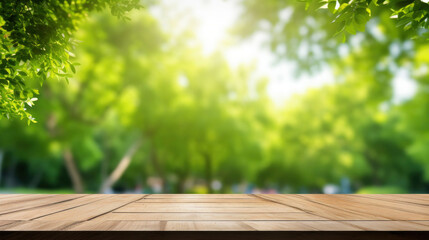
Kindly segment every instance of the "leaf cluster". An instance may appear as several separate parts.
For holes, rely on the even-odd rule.
[[[371,9],[382,8],[389,9],[391,13],[390,17],[397,20],[397,26],[412,36],[415,37],[426,34],[429,23],[428,19],[429,15],[429,5],[427,1],[417,0],[307,0],[306,3],[306,9],[313,9],[328,8],[333,15],[333,22],[340,23],[340,27],[338,30],[337,34],[342,34],[344,41],[346,36],[345,33],[354,34],[358,31],[364,32],[366,23],[371,19]]]
[[[44,81],[50,78],[67,79],[75,72],[75,64],[71,62],[74,56],[72,52],[75,42],[72,37],[81,21],[86,17],[88,12],[101,10],[106,8],[110,8],[111,14],[120,18],[125,18],[125,13],[141,6],[137,0],[45,0],[20,0],[16,1],[0,1],[0,117],[18,117],[34,122],[34,118],[26,110],[25,105],[32,106],[34,101],[38,99],[33,96],[38,93],[38,85],[42,85]]]

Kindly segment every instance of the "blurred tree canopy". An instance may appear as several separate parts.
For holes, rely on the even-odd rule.
[[[329,68],[334,74],[336,82],[295,95],[283,105],[276,107],[266,90],[271,79],[254,77],[253,66],[231,67],[221,51],[205,55],[200,47],[189,43],[194,41],[188,32],[172,37],[148,11],[129,12],[129,21],[120,21],[105,10],[94,13],[76,30],[76,24],[60,42],[62,47],[56,48],[59,31],[44,41],[53,46],[48,55],[38,55],[22,44],[7,51],[21,51],[33,54],[24,65],[17,64],[4,74],[22,77],[26,90],[32,80],[37,84],[48,72],[66,74],[68,81],[45,81],[39,90],[42,96],[30,111],[39,123],[29,125],[16,119],[0,121],[0,187],[19,186],[50,189],[72,187],[74,192],[118,192],[142,188],[154,192],[232,192],[245,183],[254,188],[273,189],[282,192],[321,192],[325,185],[350,181],[350,191],[428,192],[429,188],[429,124],[429,45],[425,40],[426,6],[416,2],[387,2],[359,1],[345,2],[313,1],[244,0],[242,16],[234,28],[234,34],[244,41],[259,32],[266,33],[269,49],[280,62],[286,60],[295,65],[297,74],[318,74],[320,69]],[[398,101],[395,96],[394,82],[402,69],[409,73],[408,80],[416,84],[416,93],[404,100]],[[137,2],[95,1],[93,7],[83,7],[75,14],[80,19],[88,10],[116,6],[127,6],[118,11],[124,14]],[[40,77],[38,64],[52,64]],[[21,105],[33,96],[13,97]],[[3,17],[3,31],[9,31],[7,17]],[[73,48],[68,42],[72,37],[80,42]],[[46,1],[52,4],[69,4],[70,1]],[[28,41],[25,37],[16,36],[17,41]],[[3,63],[18,56],[11,54]],[[71,1],[85,6],[86,1]],[[5,87],[3,91],[15,92],[12,88]],[[58,28],[68,30],[68,24]],[[1,41],[13,41],[8,36]],[[397,25],[407,19],[406,25]]]
[[[119,1],[101,0],[94,1],[76,0],[53,0],[51,1],[11,1],[1,3],[0,9],[1,51],[2,55],[1,60],[0,116],[27,118],[28,122],[36,120],[25,110],[25,104],[31,107],[37,99],[34,95],[38,95],[38,85],[43,83],[47,78],[63,78],[68,79],[75,70],[77,62],[73,62],[73,48],[76,44],[73,40],[72,35],[81,21],[90,11],[110,8],[112,15],[122,18],[126,18],[124,14],[129,11],[141,7],[138,0],[123,0]],[[287,56],[298,61],[301,67],[310,69],[317,68],[322,60],[337,57],[336,51],[337,43],[328,40],[333,36],[339,35],[342,40],[346,39],[346,32],[354,34],[358,31],[364,31],[368,20],[383,17],[397,18],[397,25],[403,29],[401,34],[407,37],[414,36],[426,36],[428,24],[428,4],[419,0],[400,0],[384,1],[362,0],[349,2],[333,0],[308,0],[291,3],[275,0],[261,2],[250,0],[245,2],[249,14],[243,14],[245,20],[239,28],[244,36],[257,29],[253,27],[259,19],[264,18],[271,23],[278,22],[276,31],[281,34],[275,34],[271,44],[273,49],[277,52],[283,52],[284,47],[288,48],[299,47],[300,51],[286,51]],[[296,22],[308,24],[299,28],[295,26]],[[329,11],[320,10],[326,7]],[[282,38],[287,35],[287,40]],[[321,57],[320,51],[324,53]]]
[[[30,108],[38,98],[33,97],[38,93],[38,87],[48,78],[67,78],[71,76],[70,72],[75,73],[75,66],[73,48],[76,43],[72,37],[82,19],[86,17],[89,12],[106,8],[110,8],[112,15],[123,18],[125,13],[140,6],[138,0],[97,0],[93,1],[81,0],[49,0],[45,1],[29,0],[20,0],[16,1],[1,1],[0,6],[0,50],[1,54],[0,87],[0,117],[18,117],[34,122],[34,118],[26,111],[26,103]]]
[[[347,52],[358,51],[362,49],[371,49],[377,51],[373,56],[380,62],[387,58],[395,58],[396,63],[403,63],[403,57],[411,58],[413,53],[412,49],[414,44],[424,43],[427,36],[426,17],[428,4],[420,1],[385,1],[381,4],[376,1],[353,1],[346,3],[342,1],[288,1],[270,0],[262,2],[255,0],[244,0],[243,4],[244,8],[241,18],[235,29],[235,33],[243,38],[247,38],[259,31],[269,34],[269,44],[271,51],[281,58],[286,58],[298,64],[297,73],[316,72],[325,65],[342,59]],[[403,45],[395,55],[391,55],[389,47],[393,43]],[[326,7],[330,4],[336,3],[335,9]],[[408,13],[404,14],[397,12],[392,13],[392,9]],[[395,13],[400,20],[390,18]],[[409,19],[413,15],[417,20]],[[370,50],[366,54],[373,54]],[[401,25],[404,21],[406,26]]]
[[[68,175],[75,192],[82,192],[86,190],[108,192],[119,178],[127,186],[146,176],[156,176],[164,180],[165,184],[170,183],[175,191],[185,192],[185,181],[192,177],[206,179],[208,192],[213,191],[211,183],[220,175],[225,177],[227,186],[243,179],[252,177],[253,171],[240,171],[252,162],[257,163],[260,156],[258,133],[262,133],[267,120],[253,121],[255,113],[253,105],[258,104],[263,112],[266,107],[257,99],[251,99],[247,80],[248,74],[246,69],[236,72],[232,71],[221,55],[203,56],[200,50],[187,47],[184,41],[167,42],[168,36],[161,32],[156,21],[146,13],[133,14],[131,20],[125,24],[103,13],[93,16],[75,35],[81,42],[76,52],[76,61],[81,63],[75,76],[70,78],[68,82],[45,82],[41,90],[43,96],[34,109],[34,115],[42,124],[34,124],[22,128],[20,121],[4,121],[3,129],[17,128],[17,131],[3,132],[5,136],[24,142],[28,138],[27,131],[33,132],[32,138],[46,151],[38,151],[42,158],[49,158],[58,163],[63,162],[65,169],[53,164],[40,167],[40,172],[52,172],[56,176],[60,176],[62,171]],[[18,142],[11,141],[2,145],[5,151],[14,152]],[[263,86],[256,90],[261,96],[266,94]],[[23,161],[33,153],[29,150],[27,155],[15,161]],[[99,181],[92,180],[95,175],[100,175]],[[44,182],[41,186],[49,186],[54,183]],[[127,174],[122,177],[126,169]]]
[[[428,94],[426,53],[427,49],[427,20],[428,4],[421,1],[353,1],[349,2],[339,1],[312,1],[294,2],[245,0],[242,19],[234,31],[245,39],[260,31],[269,34],[267,43],[272,53],[278,55],[278,62],[286,59],[297,64],[296,71],[298,75],[303,73],[318,74],[319,70],[327,66],[333,69],[337,80],[333,90],[323,89],[324,98],[318,100],[310,101],[302,105],[302,109],[314,102],[318,103],[315,112],[323,110],[323,102],[335,95],[332,91],[340,93],[343,97],[335,104],[333,109],[326,111],[331,115],[337,111],[341,114],[329,121],[335,123],[334,119],[343,119],[357,110],[356,117],[345,120],[356,138],[348,144],[357,152],[351,154],[363,172],[369,171],[367,177],[360,178],[363,183],[377,185],[382,181],[391,179],[393,185],[408,185],[407,181],[423,181],[423,177],[427,179],[427,167],[429,162],[423,146],[427,146],[427,123],[427,107],[426,102],[429,98]],[[393,82],[401,70],[407,71],[409,80],[417,83],[417,92],[411,99],[399,104],[394,103]],[[359,167],[353,167],[350,176],[360,172]],[[341,146],[344,140],[333,141],[336,147]],[[426,169],[423,173],[418,170],[420,163]],[[355,102],[347,108],[342,109],[349,101]],[[338,154],[342,151],[338,149],[332,152]],[[321,154],[314,161],[321,161]],[[306,143],[313,149],[315,144]],[[319,131],[312,130],[308,133],[315,133]],[[322,147],[323,152],[330,148]],[[320,137],[311,138],[319,141]],[[400,175],[409,176],[401,179]],[[305,95],[311,97],[311,92]],[[410,172],[405,174],[402,170]]]

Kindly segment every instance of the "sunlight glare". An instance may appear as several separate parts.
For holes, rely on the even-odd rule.
[[[203,53],[207,55],[212,53],[219,49],[227,39],[228,35],[228,31],[234,24],[238,15],[237,7],[234,2],[228,1],[210,0],[200,1],[186,0],[182,3],[192,5],[192,9],[194,15],[197,20],[197,24],[194,29],[194,32],[199,43],[202,45]]]

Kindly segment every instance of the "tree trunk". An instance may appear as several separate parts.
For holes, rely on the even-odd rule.
[[[176,189],[177,193],[184,193],[185,189],[185,182],[186,178],[180,174],[179,175],[178,180],[176,185]]]
[[[83,193],[84,188],[82,179],[78,170],[75,163],[71,150],[68,147],[64,152],[64,159],[67,171],[72,181],[73,188],[76,193]]]
[[[0,149],[0,185],[1,187],[2,173],[2,167],[4,155],[4,151]]]
[[[203,156],[205,161],[206,175],[205,173],[206,179],[206,185],[208,192],[209,193],[213,193],[212,184],[212,163],[211,158],[209,154],[204,153]]]
[[[102,186],[107,179],[108,177],[108,169],[110,157],[108,156],[110,155],[108,151],[105,151],[106,154],[105,155],[102,160],[101,167],[101,176],[100,181]],[[100,191],[102,190],[100,187]]]
[[[6,172],[7,172],[7,177],[5,181],[5,187],[7,188],[11,188],[15,187],[16,183],[15,175],[18,162],[15,156],[11,156],[11,163],[8,168]]]
[[[162,192],[164,192],[164,194],[167,190],[167,180],[165,175],[164,170],[159,160],[158,156],[156,152],[156,149],[153,143],[151,143],[150,155],[150,159],[157,175],[157,177],[161,178],[162,182]]]
[[[32,180],[30,181],[29,188],[37,188],[43,176],[43,170],[41,169],[39,169],[37,173],[33,176]]]
[[[132,158],[140,146],[141,145],[141,141],[140,139],[135,142],[130,147],[126,153],[122,158],[119,163],[116,167],[115,169],[105,181],[104,181],[100,190],[101,193],[104,193],[108,191],[114,184],[117,180],[119,180],[122,175],[128,167],[132,159]]]
[[[365,152],[364,155],[366,157],[367,161],[371,167],[372,171],[372,184],[376,186],[380,186],[381,185],[381,181],[379,177],[379,165],[376,160],[376,159],[372,157],[370,153]]]

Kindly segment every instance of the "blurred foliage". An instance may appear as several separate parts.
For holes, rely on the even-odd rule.
[[[357,193],[360,194],[405,194],[408,192],[403,189],[394,186],[388,187],[390,186],[386,186],[384,187],[369,187],[360,189]]]
[[[75,43],[72,37],[82,19],[86,17],[88,13],[94,10],[100,10],[110,8],[112,15],[125,19],[124,14],[132,9],[140,7],[138,0],[89,0],[48,0],[44,1],[30,0],[20,0],[16,1],[0,1],[0,50],[1,56],[0,69],[0,117],[18,117],[27,119],[29,123],[36,120],[26,111],[25,103],[31,108],[37,99],[33,96],[38,94],[38,86],[48,79],[57,78],[63,78],[68,79],[75,70],[76,65],[73,61],[74,54],[73,49]]]
[[[332,14],[331,20],[335,23],[339,23],[340,28],[337,30],[337,34],[345,31],[351,34],[354,34],[358,31],[365,31],[365,26],[372,16],[372,11],[381,11],[390,11],[390,18],[397,19],[396,23],[400,30],[406,32],[412,36],[417,37],[423,37],[427,38],[427,30],[429,26],[428,17],[429,19],[429,6],[427,1],[415,0],[355,0],[351,1],[343,0],[301,0],[306,3],[306,10],[314,10],[322,8],[327,8]]]
[[[398,22],[390,17],[392,13],[388,5],[375,6],[371,1],[351,1],[347,8],[340,8],[336,9],[337,18],[326,8],[319,8],[325,1],[289,1],[269,0],[265,1],[251,0],[243,0],[244,10],[241,19],[233,31],[243,38],[248,38],[259,32],[267,33],[270,37],[267,43],[270,47],[271,51],[281,59],[289,59],[297,64],[296,70],[297,74],[308,73],[315,73],[328,63],[337,62],[350,52],[354,51],[368,55],[361,59],[376,59],[379,66],[372,71],[386,70],[382,66],[387,58],[395,58],[396,63],[403,63],[404,58],[412,58],[413,54],[411,43],[424,43],[427,38],[423,36],[411,41],[413,37],[411,30],[422,33],[427,32],[426,28],[415,26],[406,31],[397,26]],[[398,53],[391,54],[389,47],[394,43],[405,46]],[[355,18],[361,14],[367,14],[371,11],[371,19],[366,15],[364,21],[359,21],[359,26],[356,25]],[[306,3],[310,3],[311,8],[305,8]],[[366,48],[374,51],[360,51]],[[368,7],[360,7],[361,4],[368,5]],[[422,3],[426,7],[427,3]]]
[[[18,194],[73,194],[74,192],[73,190],[69,189],[42,189],[24,188],[10,188],[12,189],[7,189],[7,191],[6,193],[16,194],[20,193]]]
[[[188,34],[171,37],[147,11],[131,12],[126,23],[105,12],[94,13],[72,36],[80,42],[75,51],[76,73],[66,81],[46,81],[40,89],[41,98],[31,112],[39,123],[28,126],[23,121],[2,119],[0,125],[0,187],[24,186],[47,189],[74,187],[75,191],[108,192],[112,189],[119,192],[134,189],[158,192],[234,192],[245,183],[253,188],[272,189],[282,192],[320,192],[328,184],[341,184],[349,179],[351,192],[374,193],[429,192],[429,124],[429,45],[422,38],[412,39],[410,33],[399,28],[387,3],[358,2],[371,10],[370,20],[365,26],[366,31],[347,37],[343,43],[343,37],[333,38],[343,23],[331,19],[347,13],[357,2],[353,1],[344,9],[305,9],[305,3],[293,1],[266,1],[244,0],[243,14],[235,27],[235,34],[244,40],[259,32],[266,32],[270,37],[267,43],[280,62],[286,59],[294,63],[298,74],[318,73],[319,68],[329,67],[335,74],[336,82],[294,96],[281,107],[275,105],[266,92],[270,79],[254,77],[252,66],[230,67],[221,51],[205,56],[199,47],[191,44]],[[416,94],[400,102],[395,101],[393,80],[401,69],[406,70],[417,87]],[[359,24],[355,29],[364,30]]]

